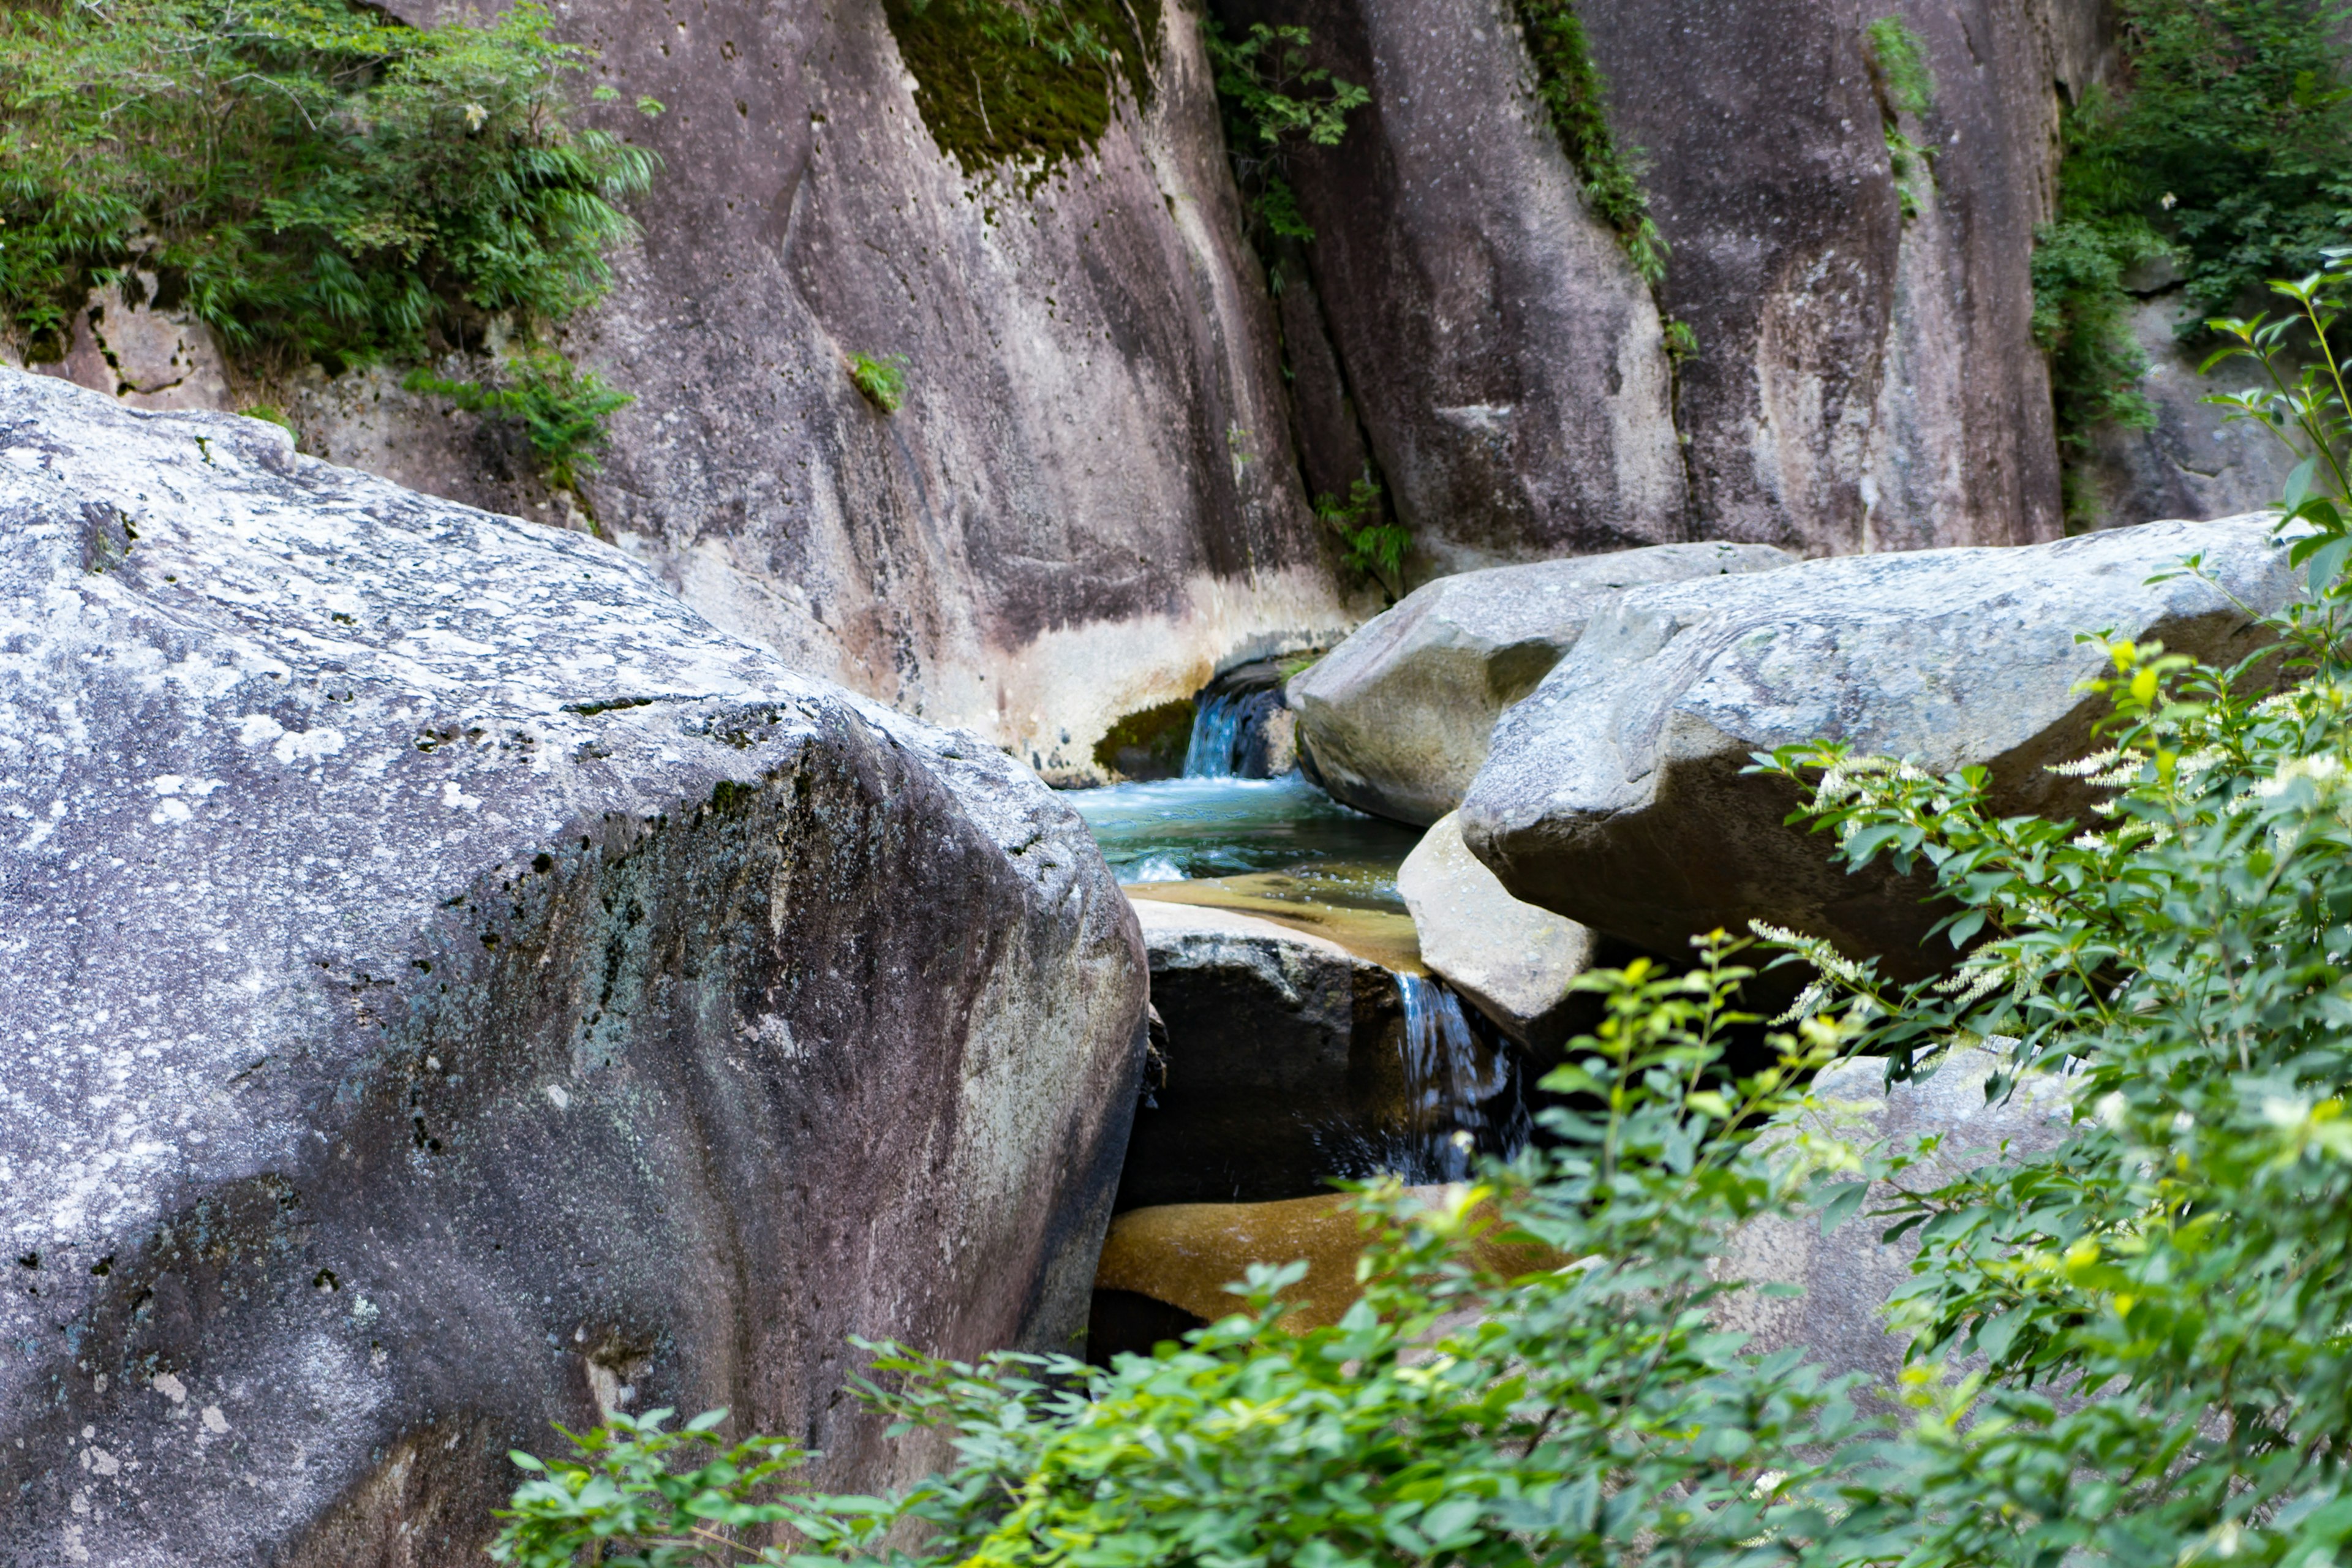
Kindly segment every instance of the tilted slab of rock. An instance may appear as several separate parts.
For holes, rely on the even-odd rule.
[[[1451,813],[1438,821],[1400,867],[1396,884],[1412,915],[1423,960],[1511,1037],[1539,1051],[1550,1051],[1568,1037],[1575,996],[1570,985],[1594,963],[1595,935],[1579,923],[1515,899],[1463,843],[1458,814]]]
[[[1644,589],[1626,595],[1528,700],[1505,715],[1461,812],[1465,842],[1515,896],[1659,952],[1681,952],[1691,935],[1768,920],[1830,939],[1852,955],[1884,954],[1894,974],[1926,973],[1940,961],[1919,945],[1936,917],[1924,883],[1879,868],[1851,877],[1833,862],[1829,840],[1783,820],[1801,801],[1789,783],[1742,774],[1754,752],[1819,738],[1849,742],[1858,752],[1909,757],[1937,773],[1976,763],[1989,767],[1996,809],[2083,819],[2094,793],[2046,769],[2090,749],[2090,727],[2108,705],[2074,687],[2106,665],[2103,649],[2076,634],[2108,631],[2228,665],[2269,640],[2239,605],[2263,613],[2288,603],[2299,584],[2263,515],[2204,523],[2169,521],[2020,549],[1973,549],[1835,558],[1773,573]],[[2152,587],[2146,579],[2200,552],[2215,584],[2183,575]]]
[[[994,750],[866,707],[709,625],[608,546],[425,498],[294,455],[272,426],[221,415],[141,415],[57,381],[0,372],[0,894],[8,984],[0,990],[0,1211],[10,1288],[0,1302],[0,1487],[10,1500],[0,1563],[475,1563],[520,1447],[545,1451],[605,1405],[731,1406],[737,1426],[811,1440],[840,1478],[883,1478],[881,1430],[836,1398],[856,1359],[845,1333],[888,1333],[965,1353],[1016,1342],[1065,1345],[1080,1327],[1137,1089],[1146,978],[1133,921],[1076,817]]]
[[[1301,763],[1336,798],[1376,815],[1425,826],[1455,807],[1485,759],[1493,725],[1504,708],[1526,697],[1576,643],[1592,617],[1632,586],[1787,566],[1796,558],[1769,546],[1706,543],[1665,545],[1462,574],[1426,584],[1366,625],[1287,685],[1287,701],[1297,710]]]

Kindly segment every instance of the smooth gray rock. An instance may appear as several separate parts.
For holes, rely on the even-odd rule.
[[[2128,324],[2149,365],[2138,385],[2157,412],[2155,427],[2139,431],[2109,425],[2093,433],[2093,448],[2074,473],[2088,521],[2095,527],[2130,526],[2151,518],[2223,515],[2275,504],[2296,459],[2276,436],[2251,423],[2228,419],[2224,410],[2202,401],[2209,395],[2271,384],[2258,364],[2243,360],[2227,362],[2207,376],[2198,367],[2217,344],[2204,341],[2185,346],[2174,330],[2189,311],[2176,294],[2141,300],[2131,311]]]
[[[1367,1177],[1385,1168],[1414,1171],[1458,1129],[1479,1131],[1486,1105],[1511,1088],[1506,1049],[1463,1030],[1451,1059],[1410,1037],[1401,984],[1419,984],[1425,999],[1443,1005],[1426,980],[1407,981],[1326,939],[1239,912],[1138,898],[1134,900],[1150,963],[1152,1001],[1167,1026],[1166,1074],[1137,1117],[1116,1205],[1120,1211],[1171,1203],[1271,1201],[1328,1193],[1333,1177]]]
[[[1286,686],[1286,700],[1298,713],[1298,749],[1308,773],[1335,797],[1367,812],[1424,826],[1455,807],[1486,757],[1489,733],[1503,709],[1525,697],[1577,642],[1591,619],[1633,586],[1726,574],[1766,571],[1787,565],[1794,558],[1770,546],[1673,544],[1464,574],[1425,584],[1370,622]]]
[[[605,1405],[731,1406],[737,1426],[809,1440],[839,1480],[878,1484],[894,1459],[842,1387],[857,1363],[845,1334],[893,1334],[963,1355],[1013,1343],[1065,1344],[1080,1328],[1140,1071],[1146,975],[1134,922],[1076,816],[993,748],[863,705],[709,625],[607,544],[429,499],[293,454],[278,427],[226,415],[143,415],[57,381],[0,371],[0,1222],[9,1289],[0,1299],[1,1564],[476,1563],[518,1447],[547,1452]]]
[[[1541,1053],[1554,1050],[1570,1034],[1574,981],[1595,963],[1594,933],[1572,921],[1513,898],[1486,867],[1471,855],[1461,836],[1458,813],[1450,813],[1437,821],[1398,868],[1397,887],[1412,913],[1423,961],[1512,1038]]]
[[[1773,573],[1647,588],[1624,595],[1528,700],[1505,714],[1461,811],[1465,841],[1514,895],[1655,952],[1679,952],[1692,935],[1766,920],[1831,940],[1851,955],[1881,955],[1894,975],[1930,973],[1950,955],[1919,945],[1937,912],[1923,901],[1927,884],[1879,868],[1847,876],[1825,838],[1783,822],[1801,798],[1787,781],[1743,775],[1753,753],[1817,739],[1846,741],[1859,753],[1906,757],[1937,773],[1977,763],[1990,769],[1994,809],[2083,818],[2095,793],[2045,769],[2090,751],[2090,725],[2108,706],[2075,685],[2107,666],[2103,649],[2076,637],[2106,630],[2228,666],[2270,639],[2238,605],[2263,613],[2286,605],[2300,587],[2265,515],[2207,522],[2166,521],[2017,550],[1957,550],[1836,558]],[[2220,587],[2184,575],[2153,587],[2146,579],[2200,553]]]
[[[1919,1242],[1916,1229],[1891,1245],[1879,1239],[1889,1222],[1870,1217],[1896,1196],[1882,1184],[1866,1195],[1859,1211],[1826,1235],[1814,1219],[1759,1218],[1742,1226],[1713,1265],[1717,1278],[1754,1285],[1774,1283],[1798,1287],[1801,1296],[1769,1296],[1748,1289],[1726,1295],[1714,1310],[1719,1327],[1750,1334],[1749,1350],[1765,1352],[1801,1346],[1814,1363],[1833,1373],[1863,1372],[1876,1390],[1896,1389],[1909,1335],[1890,1326],[1885,1308],[1908,1279]],[[1800,1133],[1856,1147],[1902,1149],[1931,1135],[1941,1140],[1935,1153],[1906,1173],[1912,1191],[1957,1179],[1974,1168],[2052,1149],[2065,1136],[2072,1118],[2064,1079],[2030,1072],[2005,1096],[1988,1103],[1985,1086],[2006,1058],[1984,1049],[1954,1050],[1924,1079],[1887,1085],[1883,1062],[1864,1058],[1830,1069],[1811,1086],[1812,1108],[1790,1116],[1761,1136],[1794,1152],[1793,1141]]]

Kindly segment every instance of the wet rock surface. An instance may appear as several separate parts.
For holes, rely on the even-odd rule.
[[[1506,713],[1460,814],[1465,842],[1514,896],[1658,952],[1681,952],[1690,936],[1767,920],[1829,939],[1852,955],[1881,954],[1894,974],[1928,973],[1942,962],[1919,945],[1938,912],[1923,901],[1927,885],[1879,867],[1848,877],[1825,839],[1783,820],[1801,803],[1793,784],[1742,774],[1754,753],[1819,738],[1849,742],[1857,752],[1910,758],[1934,773],[1986,765],[1996,811],[2083,818],[2094,794],[2046,767],[2084,754],[2105,700],[2074,689],[2106,665],[2103,649],[2076,637],[2104,630],[2228,666],[2269,640],[2250,616],[2283,606],[2301,587],[2265,516],[2200,523],[2167,521],[2020,550],[1959,550],[1838,558],[1767,574],[1638,589],[1601,617],[1531,698]],[[2152,587],[2147,579],[2199,553],[2214,583],[2182,574]]]
[[[840,1479],[880,1479],[880,1430],[838,1399],[860,1331],[970,1353],[1009,1343],[1066,1345],[1080,1329],[1140,1068],[1146,975],[1132,919],[1076,816],[991,748],[866,706],[709,625],[607,545],[427,499],[293,455],[276,427],[227,416],[138,414],[56,381],[0,372],[0,742],[9,984],[0,994],[0,1226],[8,1239],[0,1383],[1,1563],[472,1563],[520,1447],[540,1448],[611,1404],[732,1406],[739,1426],[810,1440]]]
[[[1467,1155],[1449,1141],[1459,1131],[1484,1143],[1502,1134],[1517,1090],[1507,1045],[1469,1029],[1455,1003],[1425,980],[1395,974],[1321,937],[1241,912],[1139,898],[1135,904],[1150,963],[1153,1004],[1166,1023],[1166,1076],[1138,1111],[1116,1205],[1121,1211],[1166,1204],[1273,1201],[1326,1193],[1333,1178],[1467,1166]]]
[[[1468,573],[1426,584],[1371,621],[1286,685],[1286,700],[1298,713],[1299,755],[1310,775],[1334,796],[1360,810],[1423,826],[1454,808],[1486,757],[1489,734],[1501,710],[1528,695],[1576,643],[1593,616],[1634,585],[1785,567],[1795,558],[1769,546],[1674,544]]]

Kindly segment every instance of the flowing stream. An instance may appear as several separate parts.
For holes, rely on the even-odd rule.
[[[1457,994],[1423,969],[1409,914],[1396,887],[1397,868],[1422,834],[1339,804],[1296,772],[1272,779],[1235,776],[1254,743],[1253,728],[1279,696],[1259,690],[1210,694],[1199,701],[1183,777],[1070,792],[1066,797],[1087,822],[1113,872],[1134,897],[1234,909],[1329,937],[1393,973],[1402,1016],[1404,1121],[1370,1148],[1357,1135],[1335,1135],[1329,1152],[1335,1174],[1360,1178],[1391,1171],[1412,1184],[1457,1180],[1469,1173],[1474,1152],[1509,1153],[1526,1140],[1527,1124],[1513,1081],[1513,1053],[1482,1019],[1474,1021]]]

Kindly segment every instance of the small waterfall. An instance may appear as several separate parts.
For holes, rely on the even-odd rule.
[[[1183,770],[1183,777],[1228,778],[1238,776],[1251,722],[1263,704],[1263,693],[1244,690],[1207,691],[1199,698]]]
[[[1530,1121],[1518,1090],[1513,1049],[1489,1027],[1474,1023],[1457,994],[1436,979],[1398,973],[1393,976],[1402,1016],[1399,1067],[1402,1091],[1395,1116],[1375,1131],[1360,1128],[1318,1137],[1336,1174],[1355,1180],[1392,1173],[1410,1185],[1461,1181],[1471,1175],[1477,1154],[1514,1154],[1529,1136]]]
[[[1479,1039],[1457,994],[1439,981],[1399,973],[1394,979],[1404,1016],[1403,1062],[1408,1122],[1404,1131],[1414,1166],[1400,1173],[1411,1183],[1457,1181],[1469,1175],[1475,1151],[1500,1152],[1493,1135],[1507,1130],[1492,1125],[1489,1106],[1511,1088],[1510,1052]]]

